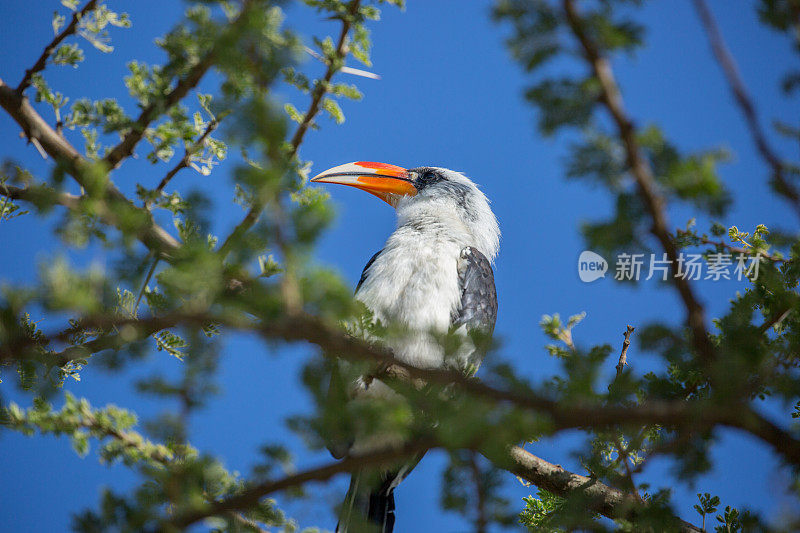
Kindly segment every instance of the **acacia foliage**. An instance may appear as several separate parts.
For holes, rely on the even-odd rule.
[[[338,99],[360,99],[358,88],[337,78],[351,57],[370,68],[367,22],[379,18],[378,6],[369,2],[329,0],[296,1],[331,22],[332,34],[303,41],[280,1],[197,1],[158,43],[165,57],[159,65],[130,61],[124,83],[138,109],[126,111],[113,95],[97,101],[61,93],[47,82],[49,69],[81,64],[87,45],[112,54],[114,31],[125,31],[132,21],[103,2],[63,0],[52,21],[55,38],[15,88],[0,82],[0,103],[35,148],[53,159],[51,175],[35,176],[8,155],[0,184],[0,223],[24,215],[56,218],[58,236],[71,251],[100,246],[114,266],[105,270],[77,265],[71,255],[51,257],[32,286],[5,286],[0,299],[0,357],[5,387],[16,386],[30,393],[30,407],[3,402],[4,430],[68,435],[78,453],[86,454],[91,439],[101,440],[100,459],[122,462],[139,473],[142,483],[128,495],[106,492],[97,508],[76,512],[73,525],[78,531],[181,529],[201,521],[218,530],[296,529],[295,523],[268,496],[281,491],[302,496],[304,485],[360,468],[380,468],[433,447],[447,450],[451,461],[443,477],[442,506],[470,518],[477,531],[518,522],[533,530],[595,529],[660,530],[693,527],[676,519],[667,484],[652,488],[637,482],[638,471],[653,457],[671,456],[678,466],[677,480],[691,479],[706,470],[718,427],[731,427],[762,440],[795,472],[800,465],[800,434],[790,418],[798,414],[798,283],[800,244],[794,232],[728,230],[716,223],[731,201],[716,168],[726,154],[717,148],[684,154],[655,125],[637,128],[625,113],[607,60],[641,46],[645,32],[636,22],[635,1],[563,2],[500,0],[494,15],[513,29],[508,48],[535,80],[527,93],[545,135],[572,128],[581,133],[567,164],[566,175],[598,184],[615,197],[612,217],[583,227],[589,247],[604,253],[650,251],[670,255],[687,248],[763,257],[758,278],[732,300],[729,314],[709,321],[691,283],[672,280],[686,307],[685,323],[636,326],[637,339],[663,359],[659,370],[642,376],[622,366],[611,384],[601,382],[602,367],[617,358],[613,348],[574,341],[580,314],[563,323],[557,315],[543,317],[542,328],[555,342],[545,349],[564,363],[560,374],[534,382],[492,356],[476,379],[455,372],[414,369],[349,333],[366,330],[379,338],[399,325],[377,324],[355,303],[341,278],[311,262],[314,244],[332,217],[325,193],[307,186],[308,163],[301,159],[301,144],[323,113],[339,124],[344,118]],[[213,399],[221,337],[250,332],[267,341],[311,341],[320,352],[304,369],[303,383],[315,401],[315,412],[291,416],[287,422],[313,450],[356,434],[395,433],[405,445],[298,472],[292,469],[292,454],[279,442],[265,442],[260,464],[244,477],[225,470],[222,459],[191,446],[186,417]],[[151,377],[138,383],[141,391],[181,408],[147,424],[147,437],[135,430],[134,412],[113,406],[99,408],[59,391],[65,380],[78,380],[86,364],[119,371],[134,360],[157,353],[182,360],[179,378]],[[578,428],[586,440],[579,454],[586,471],[574,475],[512,446],[569,431]],[[234,185],[215,187],[214,200],[241,204],[242,219],[225,234],[211,234],[211,199],[180,184],[181,172],[218,177],[225,165]],[[731,509],[710,494],[702,494],[695,509],[704,528],[712,515],[726,531],[766,525],[746,509]],[[361,374],[380,377],[402,394],[381,401],[349,402],[344,383]],[[128,197],[114,184],[115,172],[136,153],[152,165]],[[795,31],[793,2],[760,2],[759,17],[778,31]],[[797,166],[782,159],[769,177],[777,195],[792,203]],[[540,487],[536,495],[514,505],[501,493],[507,470]],[[558,55],[569,55],[584,74],[552,77],[544,66]],[[689,205],[699,220],[676,230],[665,217],[671,204]],[[273,95],[289,87],[306,97],[307,107],[274,101]],[[759,413],[763,402],[782,407],[785,419],[772,421]],[[458,353],[460,338],[448,334],[441,339],[448,353]],[[783,86],[794,91],[796,73],[788,73]],[[779,132],[795,136],[795,125],[780,124]]]
[[[691,151],[682,150],[655,124],[640,124],[624,108],[624,93],[613,76],[614,59],[632,55],[645,44],[646,30],[636,19],[643,1],[534,1],[499,0],[493,16],[512,28],[507,46],[532,80],[524,96],[537,111],[538,130],[547,135],[572,131],[570,150],[565,162],[567,178],[585,181],[610,192],[614,209],[609,218],[585,223],[581,228],[588,247],[612,257],[624,253],[662,254],[672,262],[671,281],[686,309],[685,323],[677,327],[661,322],[636,327],[641,346],[663,357],[663,370],[638,377],[621,371],[602,398],[629,406],[657,400],[694,402],[703,398],[717,405],[740,405],[752,410],[767,405],[784,412],[781,423],[795,439],[798,383],[798,257],[800,246],[795,228],[769,230],[763,224],[747,232],[720,224],[732,200],[718,169],[730,157],[725,149],[712,147]],[[669,492],[636,485],[635,475],[650,458],[664,453],[675,457],[678,478],[692,480],[710,468],[709,454],[716,442],[715,432],[701,428],[675,430],[655,423],[633,429],[595,432],[585,461],[595,475],[624,487],[646,502],[668,499]],[[706,3],[700,0],[694,2],[713,50],[766,166],[765,177],[783,207],[799,214],[797,162],[773,150],[755,117],[759,102],[750,101]],[[760,255],[760,273],[745,291],[732,295],[727,315],[708,318],[691,285],[681,283],[679,252],[701,252],[709,265],[721,255]],[[527,500],[522,522],[532,529],[560,530],[574,526],[575,513],[564,511],[568,501],[543,491]],[[728,507],[716,514],[720,500],[705,492],[695,507],[704,527],[726,532],[768,527],[754,513]],[[762,1],[751,15],[793,39],[792,53],[796,53],[798,2]],[[570,324],[564,328],[557,317],[545,317],[545,331],[562,344],[549,347],[552,354],[574,358]],[[665,223],[671,207],[685,207],[696,215],[676,228]],[[788,72],[781,85],[788,96],[794,96],[796,72]],[[793,137],[797,128],[776,121],[774,134]],[[796,465],[792,466],[792,485],[781,489],[797,493]],[[558,381],[561,388],[575,388],[574,378]],[[706,521],[706,514],[717,518],[714,527]],[[589,364],[588,375],[596,375],[596,366]],[[559,69],[548,67],[560,58]]]

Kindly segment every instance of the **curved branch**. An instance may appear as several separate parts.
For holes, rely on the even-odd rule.
[[[20,125],[28,139],[35,139],[47,153],[63,166],[68,173],[83,187],[87,187],[89,183],[86,177],[88,168],[93,164],[83,158],[75,148],[62,136],[57,133],[33,108],[27,98],[18,94],[0,78],[0,106]],[[112,181],[108,180],[105,185],[106,200],[123,206],[127,209],[142,211],[146,222],[138,231],[137,238],[149,248],[168,256],[175,253],[180,246],[177,240],[154,221],[150,213],[135,206],[127,197],[122,194]],[[118,227],[117,217],[109,210],[109,217],[104,221]]]
[[[707,3],[703,0],[692,0],[708,38],[713,53],[722,71],[737,104],[743,115],[758,152],[771,169],[775,188],[790,204],[796,215],[800,218],[800,192],[796,186],[787,180],[784,165],[768,142],[764,131],[759,122],[754,104],[741,77],[735,60],[726,45],[720,30]]]
[[[712,400],[680,401],[650,401],[634,405],[610,405],[593,401],[567,402],[546,396],[531,389],[521,390],[503,390],[451,370],[416,367],[395,358],[390,350],[349,335],[339,327],[315,316],[299,313],[266,323],[257,323],[244,316],[174,313],[164,316],[123,319],[103,316],[87,318],[80,322],[80,327],[106,330],[115,327],[126,332],[128,339],[139,330],[148,331],[150,327],[158,330],[182,324],[200,326],[215,323],[236,330],[251,331],[271,340],[278,339],[291,342],[304,341],[321,347],[326,357],[341,357],[345,359],[375,363],[381,368],[391,369],[398,368],[403,372],[387,375],[389,379],[417,379],[429,383],[454,386],[469,394],[494,402],[507,404],[548,415],[554,431],[589,427],[596,428],[658,424],[668,427],[695,430],[706,430],[721,426],[738,429],[754,435],[770,446],[790,464],[800,466],[800,438],[771,422],[745,403],[719,403]],[[23,338],[14,343],[0,346],[0,361],[17,359],[19,350],[26,345],[36,344],[33,339]],[[66,330],[46,338],[57,340],[66,340],[72,331]]]
[[[581,44],[585,57],[599,83],[601,90],[601,101],[607,109],[618,129],[618,134],[624,145],[630,172],[636,184],[639,196],[653,222],[651,232],[657,238],[670,261],[674,275],[678,259],[678,250],[672,238],[665,210],[666,201],[658,191],[652,168],[643,154],[635,134],[635,128],[624,107],[620,91],[615,79],[608,60],[602,56],[598,47],[589,37],[573,0],[563,0],[563,6],[570,28]],[[697,353],[707,367],[715,360],[715,350],[709,338],[704,309],[687,279],[673,275],[672,280],[687,311],[687,321],[692,333],[692,343]]]
[[[183,529],[199,521],[209,517],[252,508],[268,495],[312,482],[326,481],[339,474],[352,472],[367,467],[374,467],[395,461],[439,447],[437,443],[420,440],[399,447],[379,449],[290,475],[280,479],[267,481],[247,488],[235,496],[214,502],[195,510],[164,520],[162,526]],[[500,461],[489,454],[482,452],[490,461],[537,486],[564,498],[579,496],[586,501],[587,508],[611,519],[620,518],[635,520],[637,512],[643,505],[633,496],[588,477],[573,473],[534,455],[518,446],[512,446]],[[673,518],[681,532],[698,533],[702,530],[677,517]]]
[[[164,521],[157,531],[169,530],[176,528],[181,530],[205,518],[239,510],[245,510],[254,506],[264,497],[270,494],[315,481],[326,481],[339,474],[352,472],[365,467],[373,467],[397,461],[409,456],[425,452],[433,447],[433,443],[420,441],[407,444],[401,447],[383,448],[355,456],[351,456],[342,460],[287,476],[281,479],[268,481],[249,487],[236,495],[210,504],[197,510],[184,513]]]

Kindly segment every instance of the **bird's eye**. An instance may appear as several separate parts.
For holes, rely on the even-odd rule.
[[[433,171],[426,171],[422,176],[422,180],[425,182],[432,182],[436,180],[437,178],[437,174]]]
[[[419,190],[422,190],[443,180],[445,178],[435,170],[425,170],[421,169],[416,171],[417,177],[414,182],[414,186]]]

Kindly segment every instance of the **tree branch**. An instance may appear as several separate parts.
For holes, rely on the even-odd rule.
[[[60,43],[67,37],[75,33],[78,23],[84,15],[96,7],[97,0],[90,0],[81,10],[74,13],[70,22],[46,47],[36,62],[31,68],[27,69],[23,78],[16,89],[16,93],[20,95],[30,86],[33,76],[44,69],[47,61]]]
[[[420,440],[400,447],[384,448],[349,457],[323,466],[307,470],[276,480],[267,481],[250,487],[236,495],[210,504],[194,511],[190,511],[165,520],[156,531],[171,530],[171,528],[183,529],[205,518],[239,510],[245,510],[254,506],[267,495],[311,482],[325,481],[339,474],[351,472],[367,467],[374,467],[395,462],[404,458],[425,452],[433,447],[433,443]]]
[[[116,327],[123,331],[127,326],[158,330],[184,323],[197,325],[213,322],[235,329],[252,330],[269,339],[278,338],[289,341],[308,341],[321,347],[327,356],[374,362],[383,367],[400,367],[410,378],[443,385],[453,384],[469,394],[546,414],[550,417],[555,431],[577,428],[653,424],[699,430],[721,425],[749,432],[771,446],[791,464],[800,465],[800,443],[795,436],[767,420],[747,405],[721,405],[705,400],[690,402],[651,402],[628,406],[573,402],[569,404],[547,398],[533,391],[522,392],[501,390],[449,370],[417,368],[394,358],[390,351],[345,334],[342,330],[310,315],[300,315],[266,324],[257,324],[248,319],[238,319],[200,314],[173,314],[160,317],[115,320],[104,317],[82,321],[82,326],[104,328]],[[510,464],[502,465],[497,458],[488,457],[498,464],[542,488],[563,496],[578,490],[589,499],[593,509],[605,516],[620,517],[636,511],[629,506],[636,498],[602,484],[596,480],[567,472],[516,447],[510,450]],[[172,524],[190,524],[205,517],[252,505],[265,495],[297,484],[326,479],[340,472],[351,471],[359,465],[357,458],[351,458],[348,462],[331,465],[296,475],[281,481],[262,484],[246,491],[230,501],[218,502],[204,510],[177,517]],[[394,450],[366,456],[367,464],[378,464],[411,454]],[[684,531],[698,531],[692,525],[683,523]],[[0,346],[0,356],[9,355],[7,348]],[[67,332],[62,332],[49,338],[66,338]]]
[[[341,69],[342,63],[347,54],[347,37],[352,25],[351,18],[346,17],[342,18],[342,26],[334,53],[335,59],[329,62],[325,73],[322,79],[314,88],[310,105],[290,142],[290,149],[288,155],[290,159],[295,157],[307,131],[313,122],[316,115],[319,111],[322,100],[329,90],[329,85],[334,75]],[[225,240],[220,248],[220,252],[224,257],[230,250],[231,246],[241,238],[257,221],[266,204],[262,199],[257,198],[242,220]],[[361,0],[352,0],[349,5],[348,11],[352,17],[357,11]]]
[[[573,473],[536,456],[515,445],[509,449],[508,454],[500,461],[495,457],[481,451],[490,461],[539,487],[562,497],[582,497],[587,503],[588,508],[610,518],[623,518],[634,520],[642,504],[631,495],[606,485],[595,479]],[[338,474],[352,472],[365,467],[373,467],[397,461],[409,456],[425,452],[438,446],[435,442],[417,441],[398,448],[385,448],[350,457],[320,467],[307,470],[276,480],[272,480],[249,487],[237,495],[210,504],[202,508],[165,520],[161,526],[183,529],[205,518],[251,508],[267,495],[312,482],[326,481]],[[674,517],[680,531],[696,533],[702,531],[689,523]]]
[[[701,244],[714,246],[720,249],[724,249],[732,255],[737,254],[755,256],[756,254],[746,248],[734,246],[723,241],[718,241],[712,240],[705,236],[699,237],[694,233],[677,228],[677,237],[685,236],[691,238],[698,238]],[[791,261],[791,259],[787,259],[776,255],[760,253],[760,257],[774,263],[778,263]]]
[[[589,509],[609,518],[623,518],[635,520],[636,510],[641,508],[641,504],[634,496],[604,484],[596,479],[569,472],[560,466],[548,462],[519,447],[515,446],[508,451],[512,463],[506,466],[511,472],[541,488],[562,497],[580,496],[586,501]],[[674,516],[680,531],[698,533],[702,530]]]
[[[56,191],[45,187],[23,188],[0,183],[0,195],[1,195],[13,200],[20,200],[36,204],[40,200],[44,199],[50,202],[58,204],[73,210],[79,207],[80,196]]]
[[[166,446],[160,445],[156,445],[145,438],[139,433],[127,431],[105,426],[99,423],[96,417],[90,412],[83,413],[84,419],[80,424],[88,429],[93,429],[102,431],[105,436],[113,438],[123,444],[126,448],[139,451],[141,453],[146,453],[147,457],[152,460],[163,465],[167,464],[173,460],[173,455]]]
[[[54,130],[32,107],[27,98],[18,94],[0,78],[0,106],[20,125],[28,139],[36,139],[46,152],[65,167],[66,171],[85,189],[90,184],[86,177],[87,171],[92,164],[84,159],[72,145]],[[106,200],[123,206],[128,209],[141,211],[145,222],[137,233],[137,238],[149,248],[167,256],[176,252],[180,245],[176,239],[160,226],[155,223],[150,213],[135,206],[126,196],[122,194],[112,181],[108,180],[105,184],[105,192]],[[119,219],[109,210],[106,222],[119,228]]]
[[[619,88],[616,82],[608,60],[602,56],[598,47],[588,36],[573,0],[563,0],[563,6],[570,28],[581,44],[584,54],[601,88],[601,102],[606,107],[618,129],[618,134],[624,145],[629,169],[637,187],[638,194],[653,222],[651,232],[657,238],[670,261],[673,274],[675,273],[678,257],[678,250],[671,236],[665,210],[665,199],[658,191],[652,168],[642,152],[635,134],[635,129],[625,110]],[[715,350],[708,336],[704,308],[696,296],[688,280],[673,275],[672,280],[687,311],[687,321],[692,333],[692,343],[699,357],[708,367],[715,359]]]
[[[123,334],[118,332],[101,335],[95,339],[86,342],[79,345],[70,346],[59,352],[52,354],[53,364],[57,366],[62,367],[75,360],[82,359],[86,359],[99,352],[106,350],[118,350],[123,348],[132,342],[145,339],[156,333],[170,326],[159,323],[146,324],[131,331],[127,331]],[[0,352],[0,357],[2,357],[2,352]]]
[[[518,408],[546,414],[549,418],[554,431],[591,427],[598,428],[659,424],[666,427],[698,430],[724,426],[748,432],[766,442],[790,464],[800,465],[800,441],[795,435],[772,423],[746,404],[728,403],[721,404],[712,400],[680,401],[650,401],[633,405],[611,405],[590,401],[567,402],[562,399],[553,399],[531,389],[521,390],[503,390],[447,369],[419,368],[396,359],[390,350],[346,334],[341,328],[318,317],[302,313],[269,322],[257,323],[242,315],[225,315],[175,313],[162,316],[136,318],[93,317],[81,320],[80,327],[108,330],[114,326],[130,338],[137,330],[148,331],[152,328],[156,331],[182,324],[200,326],[215,323],[237,330],[254,332],[269,340],[279,339],[290,342],[305,341],[319,346],[327,357],[340,357],[350,360],[371,362],[382,368],[401,368],[409,379],[442,385],[454,385],[466,393],[498,403],[507,403]],[[27,344],[36,344],[31,338],[21,338],[15,343],[0,345],[0,362],[19,359],[18,351]],[[72,332],[65,330],[47,338],[64,341]]]
[[[116,168],[123,160],[132,155],[136,146],[143,136],[149,124],[183,99],[191,89],[197,86],[208,71],[214,64],[216,51],[215,44],[188,72],[164,98],[156,101],[144,108],[128,133],[123,137],[122,141],[111,150],[104,158],[110,169]],[[241,9],[235,20],[231,22],[229,30],[233,31],[246,18],[253,3],[252,0],[243,0]]]
[[[498,402],[509,403],[517,407],[547,414],[551,419],[553,427],[560,430],[590,427],[610,427],[618,425],[636,425],[659,424],[669,427],[681,427],[689,429],[710,429],[718,425],[739,429],[760,438],[793,465],[800,465],[800,439],[769,421],[745,404],[732,403],[720,404],[711,400],[685,401],[652,401],[630,406],[605,405],[594,402],[566,402],[552,399],[530,390],[520,392],[498,389],[450,370],[419,368],[396,359],[389,350],[347,335],[340,329],[310,315],[303,314],[289,317],[284,320],[256,326],[256,331],[269,338],[278,338],[288,341],[308,341],[322,348],[327,356],[375,362],[385,368],[400,367],[412,378],[442,385],[454,385],[471,394]]]
[[[78,173],[75,166],[82,158],[78,152],[66,139],[59,135],[49,125],[33,108],[26,97],[22,96],[0,79],[0,105],[22,128],[29,141],[35,139],[47,153],[55,159],[66,164],[70,173]]]
[[[342,18],[342,27],[334,53],[335,59],[329,62],[321,83],[316,86],[312,94],[312,99],[308,110],[292,138],[290,155],[293,157],[297,152],[309,127],[319,110],[322,99],[328,91],[330,83],[333,77],[342,67],[341,63],[345,58],[347,54],[347,37],[352,25],[351,19],[346,18]],[[349,5],[348,10],[350,16],[354,16],[357,12],[360,4],[360,0],[352,0]]]
[[[800,218],[800,192],[796,186],[787,180],[784,165],[768,142],[758,119],[755,107],[742,80],[735,60],[726,45],[723,37],[710,9],[705,0],[693,0],[693,4],[697,12],[709,41],[713,54],[722,70],[736,103],[741,111],[759,154],[771,169],[773,181],[776,189],[790,204],[796,215]]]

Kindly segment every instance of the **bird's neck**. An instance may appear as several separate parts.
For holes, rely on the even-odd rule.
[[[445,243],[456,245],[459,251],[463,247],[475,245],[472,230],[461,216],[457,209],[445,205],[433,204],[427,205],[415,205],[402,209],[398,209],[398,217],[397,228],[389,239],[389,243],[396,239],[401,239],[408,244],[413,244],[415,240],[422,246],[428,246],[434,243]]]
[[[484,196],[479,193],[472,195],[442,195],[430,197],[417,196],[401,200],[397,205],[398,226],[395,235],[412,235],[424,241],[447,242],[460,245],[460,249],[469,246],[476,248],[491,261],[496,257],[500,234],[497,221]]]

